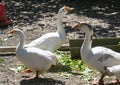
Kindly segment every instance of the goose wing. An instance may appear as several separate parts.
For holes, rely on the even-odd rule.
[[[48,33],[42,36],[41,37],[34,40],[30,43],[25,46],[30,47],[37,47],[41,49],[52,51],[52,52],[56,50],[61,44],[60,45],[61,42],[59,37],[60,37],[58,33],[56,32],[51,32],[53,33]]]
[[[100,61],[102,65],[103,64],[105,66],[112,66],[119,65],[120,63],[120,53],[114,51],[108,48],[102,47],[96,47],[92,49],[92,51],[94,54],[94,56],[98,56],[96,58],[99,63]]]

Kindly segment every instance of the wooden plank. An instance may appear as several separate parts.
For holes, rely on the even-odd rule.
[[[70,51],[70,46],[66,45],[67,46],[62,46],[57,50],[62,51]]]
[[[81,47],[71,47],[70,50],[71,51],[71,55],[72,59],[79,59],[77,58],[81,59],[80,55],[80,51]],[[120,52],[120,46],[114,45],[107,45],[103,46],[106,47],[118,52]]]
[[[0,48],[0,52],[15,52],[16,46],[1,46]]]
[[[92,47],[97,46],[103,46],[111,49],[115,51],[120,52],[120,46],[116,45],[120,42],[120,38],[106,38],[102,39],[93,39]],[[80,49],[83,42],[83,39],[73,39],[69,40],[70,45],[71,57],[71,58],[75,59],[80,58]]]
[[[10,53],[12,52],[6,52],[8,53],[4,52],[6,53],[0,53],[0,57],[3,56],[1,57],[6,56],[4,57],[9,56],[15,56],[17,54],[14,52]]]
[[[0,52],[15,52],[16,48],[16,46],[1,46],[0,48]],[[64,51],[69,51],[70,50],[69,46],[62,46],[57,50]]]
[[[111,49],[117,52],[120,52],[120,46],[116,45],[105,45],[104,47],[110,48]]]
[[[72,47],[70,48],[71,54],[71,58],[74,59],[81,59],[80,52],[81,47]],[[111,49],[117,52],[120,52],[120,46],[116,45],[105,45],[104,47],[110,48]]]
[[[71,58],[74,59],[81,59],[80,54],[80,47],[71,47],[70,50],[71,54]]]
[[[111,45],[118,45],[119,41],[120,43],[120,38],[107,38],[103,39],[93,39],[92,47],[93,46],[98,46]]]
[[[81,47],[82,43],[83,43],[83,39],[71,39],[69,40],[70,48],[73,47]]]
[[[102,39],[93,39],[92,46],[97,46],[110,45],[116,45],[120,42],[120,38],[106,38]],[[70,46],[71,47],[81,47],[82,43],[83,43],[83,39],[71,39],[69,40]]]

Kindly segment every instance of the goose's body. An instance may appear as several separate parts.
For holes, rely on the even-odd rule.
[[[110,70],[108,71],[112,73],[112,75],[115,75],[117,79],[120,79],[120,65],[114,65],[116,66],[109,67],[106,69]]]
[[[92,48],[91,49],[92,43],[93,31],[93,27],[92,29],[91,25],[84,23],[78,23],[78,24],[73,26],[73,28],[79,28],[77,29],[81,30],[86,33],[85,36],[85,38],[81,48],[81,57],[82,59],[86,64],[99,71],[102,75],[99,81],[99,84],[103,84],[103,80],[104,76],[109,75],[107,76],[115,75],[114,73],[110,72],[111,71],[107,68],[112,67],[118,65],[120,65],[120,53],[114,51],[110,49],[105,47],[99,46]]]
[[[57,31],[55,32],[51,32],[43,35],[39,38],[38,38],[35,40],[34,40],[30,43],[25,46],[34,47],[36,47],[41,49],[46,50],[53,52],[57,50],[59,48],[60,48],[61,45],[64,44],[64,43],[66,39],[66,34],[65,30],[63,26],[63,22],[62,19],[67,13],[73,9],[73,8],[68,7],[64,6],[66,7],[61,8],[58,13],[57,16]]]
[[[26,65],[30,70],[34,71],[38,70],[40,74],[41,73],[42,73],[48,70],[51,66],[51,65],[55,65],[56,63],[56,59],[53,57],[55,57],[52,53],[52,55],[48,52],[42,50],[34,47],[30,47],[23,49],[19,49],[19,47],[16,51],[16,56],[24,65],[25,63],[25,67]]]
[[[120,63],[120,53],[114,51],[108,48],[100,46],[99,46],[92,48],[92,51],[95,56],[96,56],[98,61],[102,62],[102,66],[103,65],[107,67],[116,66],[114,65],[119,65]]]
[[[34,78],[37,78],[38,77],[38,73],[42,73],[48,70],[51,66],[51,65],[55,65],[56,63],[56,57],[53,53],[49,51],[45,51],[35,47],[24,47],[24,40],[25,42],[24,36],[25,36],[23,32],[24,31],[22,31],[18,29],[14,29],[9,32],[7,33],[11,35],[12,34],[18,35],[18,36],[20,39],[20,41],[17,48],[16,49],[16,55],[19,60],[26,66],[31,70],[35,72],[36,72],[36,74]]]
[[[41,49],[46,50],[53,52],[55,52],[55,50],[56,50],[65,42],[66,36],[65,38],[66,34],[64,32],[63,36],[61,33],[62,36],[59,36],[61,35],[57,32],[53,32],[45,34],[44,35],[37,39],[32,41],[31,43],[26,46],[31,47],[36,47]]]

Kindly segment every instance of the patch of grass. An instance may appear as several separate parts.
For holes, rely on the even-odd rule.
[[[0,63],[3,63],[5,60],[2,58],[0,58]]]
[[[72,75],[77,74],[79,74],[77,75],[83,78],[89,83],[90,80],[92,79],[91,74],[93,71],[90,69],[89,68],[86,64],[85,65],[83,61],[79,59],[75,60],[71,59],[70,53],[68,51],[67,53],[65,52],[59,51],[61,52],[58,51],[57,53],[62,56],[59,60],[58,58],[57,64],[62,64],[60,65],[66,66],[71,68],[71,70],[70,70],[65,73],[61,73],[61,75],[63,75],[67,78],[68,78]]]
[[[64,66],[68,66],[71,67],[72,70],[79,71],[86,71],[84,70],[89,69],[87,65],[86,64],[85,65],[83,61],[79,59],[77,60],[75,60],[71,59],[70,54],[71,53],[66,52],[68,53],[64,52],[60,51],[62,52],[57,52],[62,56],[59,60],[58,58],[57,64],[60,64]]]
[[[24,64],[18,64],[18,67],[16,68],[9,68],[16,73],[18,73],[26,69],[26,65],[25,67]]]

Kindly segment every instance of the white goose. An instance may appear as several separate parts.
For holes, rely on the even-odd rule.
[[[74,9],[66,6],[62,7],[64,8],[59,9],[59,11],[57,15],[57,31],[56,32],[52,32],[45,34],[39,38],[38,38],[35,40],[34,40],[30,43],[25,46],[33,47],[36,47],[41,49],[46,50],[53,52],[54,52],[64,43],[66,39],[66,35],[65,30],[63,26],[62,18],[70,11]]]
[[[109,76],[114,75],[116,76],[114,72],[111,71],[113,70],[109,70],[115,67],[113,66],[120,65],[120,53],[114,51],[110,49],[105,47],[99,46],[92,48],[91,49],[92,41],[93,33],[93,29],[91,25],[84,23],[78,23],[74,25],[73,24],[73,28],[77,28],[82,31],[86,33],[85,36],[85,38],[81,48],[81,57],[84,62],[91,67],[97,70],[102,74],[100,80],[99,78],[99,82],[97,83],[101,84],[99,85],[104,84],[103,78],[107,75]],[[120,72],[120,68],[119,66],[119,70]]]
[[[10,36],[14,34],[15,35],[17,35],[20,39],[20,41],[17,48],[16,49],[16,57],[26,66],[31,70],[35,72],[36,73],[34,77],[30,79],[38,78],[38,74],[40,73],[40,74],[48,70],[51,66],[52,65],[56,65],[56,56],[54,54],[49,51],[44,51],[38,48],[34,47],[24,47],[25,39],[25,34],[19,29],[14,29],[8,32],[9,37]]]

